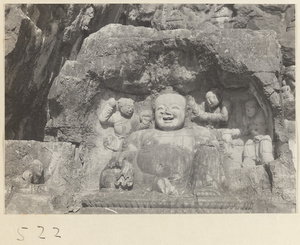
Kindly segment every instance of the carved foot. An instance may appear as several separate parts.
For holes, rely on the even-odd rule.
[[[178,195],[178,191],[176,189],[170,182],[167,178],[162,178],[157,181],[154,189],[160,192],[170,195]]]

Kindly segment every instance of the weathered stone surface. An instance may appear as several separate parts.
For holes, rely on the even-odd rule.
[[[281,33],[281,36],[279,33],[279,41],[282,47],[281,48],[283,56],[283,64],[286,66],[290,66],[295,65],[295,5],[291,5],[284,14],[286,20],[288,20],[287,24],[286,31]]]
[[[278,79],[274,73],[258,72],[260,73],[255,73],[254,76],[259,79],[259,83],[257,87],[257,93],[259,94],[267,100],[270,104],[272,109],[272,113],[271,114],[275,117],[281,114],[282,106],[283,105],[281,99],[280,91],[281,86]]]
[[[6,181],[6,205],[10,205],[10,209],[14,210],[22,207],[18,203],[17,205],[18,200],[26,194],[33,194],[33,199],[39,200],[38,196],[34,195],[39,194],[46,196],[45,197],[42,202],[49,202],[48,198],[63,196],[71,196],[73,192],[78,192],[80,187],[80,182],[79,177],[81,174],[81,164],[75,161],[75,146],[69,143],[61,142],[48,142],[26,141],[6,141],[5,177]],[[23,172],[28,169],[30,165],[35,159],[39,160],[43,164],[44,172],[44,183],[38,184],[38,185],[26,183],[22,178]],[[22,214],[26,205],[19,210]],[[31,208],[28,212],[32,212]],[[12,201],[15,204],[11,204]]]
[[[240,5],[236,4],[232,7],[236,10],[236,15],[235,19],[238,21],[234,25],[239,28],[245,28],[255,30],[273,30],[276,32],[279,42],[281,46],[281,50],[283,55],[283,64],[286,66],[295,65],[295,28],[294,30],[295,22],[295,5]]]
[[[51,196],[47,195],[43,195],[29,194],[16,193],[12,198],[10,202],[6,208],[6,214],[46,214],[53,213],[55,212],[52,204],[51,203]]]
[[[63,5],[55,4],[50,5],[21,4],[17,5],[6,5],[5,19],[6,33],[5,39],[6,59],[6,139],[43,139],[43,129],[46,122],[46,97],[52,82],[67,59],[75,60],[83,42],[88,35],[97,31],[102,27],[110,23],[120,23],[124,25],[130,25],[150,27],[158,30],[177,29],[202,30],[206,29],[212,32],[219,28],[229,29],[236,28],[243,28],[257,30],[271,30],[276,31],[283,55],[283,62],[286,66],[294,65],[294,41],[295,5],[261,5],[217,4],[178,4],[174,5],[164,4],[131,4],[95,5],[91,4],[85,5],[67,4]],[[183,78],[189,80],[194,79],[194,73],[179,69],[175,65],[174,70],[182,74]],[[228,73],[224,75],[221,71],[217,71],[223,76],[227,76],[228,80],[234,79]],[[159,71],[157,76],[163,76],[167,71]],[[20,58],[19,54],[20,50],[25,50]],[[141,72],[137,67],[136,73]],[[241,81],[248,79],[241,77]]]
[[[22,4],[17,5],[6,5],[5,14],[5,95],[6,139],[43,140],[43,135],[44,127],[47,121],[46,116],[46,98],[54,78],[58,75],[59,71],[64,63],[66,59],[75,59],[80,48],[83,40],[89,33],[94,32],[103,26],[109,23],[118,23],[123,10],[128,5],[79,5],[67,4],[63,5],[53,4]]]
[[[278,5],[262,4],[258,5],[240,4],[205,4],[199,5],[185,4],[169,5],[165,4],[155,5],[140,4],[142,5],[133,6],[128,12],[127,23],[129,24],[146,26],[155,28],[159,30],[174,29],[203,29],[202,24],[208,22],[217,27],[226,28],[244,28],[254,30],[272,30],[276,32],[280,42],[283,55],[283,61],[284,65],[291,65],[295,64],[295,45],[294,41],[295,35],[295,5]]]
[[[219,27],[223,27],[227,25],[232,16],[233,12],[231,6],[226,5],[200,4],[176,4],[172,5],[164,4],[150,5],[142,4],[134,7],[128,12],[128,16],[127,23],[135,25],[151,26],[159,30],[174,29],[200,29],[202,24],[209,21],[213,24]]]
[[[271,199],[271,193],[272,189],[270,180],[266,170],[264,166],[260,165],[255,167],[249,167],[238,169],[233,170],[227,173],[225,183],[230,192],[246,197],[251,197],[250,196],[258,198]]]
[[[41,81],[43,74],[34,71],[34,68],[37,64],[39,53],[43,42],[41,30],[35,26],[33,22],[24,14],[20,8],[15,7],[9,7],[9,4],[6,9],[6,24],[5,28],[7,33],[6,38],[5,52],[6,56],[5,63],[5,71],[6,75],[5,86],[6,92],[5,97],[6,111],[6,133],[8,137],[18,139],[29,138],[26,133],[33,130],[28,127],[34,127],[40,136],[42,128],[40,128],[31,121],[29,117],[30,106],[34,103],[33,97],[37,96],[37,92],[41,86]],[[50,55],[53,47],[49,41],[50,45],[49,48],[50,52],[41,54],[43,56]],[[18,124],[18,131],[14,130],[15,124]],[[58,26],[53,26],[55,35]],[[35,115],[37,120],[42,120],[39,115]],[[45,43],[49,40],[54,39],[51,36]],[[43,65],[41,61],[40,65],[41,67]]]
[[[287,167],[287,165],[283,163],[279,160],[270,163],[270,170],[272,177],[272,193],[279,199],[283,202],[296,204],[296,176],[294,167],[291,162]]]
[[[295,67],[293,64],[292,66],[284,67],[283,72],[283,79],[287,82],[287,86],[288,84],[294,92],[295,86]]]
[[[81,71],[81,75],[90,70],[97,74],[107,87],[114,89],[117,87],[128,93],[148,93],[157,85],[173,85],[182,91],[188,92],[196,88],[198,84],[205,83],[205,78],[211,70],[218,69],[217,78],[224,86],[232,87],[246,86],[249,81],[251,72],[274,72],[279,71],[281,62],[279,46],[275,38],[275,33],[266,31],[256,32],[241,30],[218,30],[214,32],[179,30],[158,32],[152,29],[137,27],[117,25],[108,25],[86,39],[78,56],[77,63],[72,66],[65,66],[66,76],[75,71]],[[235,79],[230,85],[225,81]],[[238,82],[238,75],[240,84],[233,84]]]

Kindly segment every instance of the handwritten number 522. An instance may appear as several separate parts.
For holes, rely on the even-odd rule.
[[[45,235],[44,237],[43,235],[44,231],[44,227],[42,226],[38,226],[36,227],[40,229],[40,233],[38,237],[40,239],[46,239]],[[24,234],[23,236],[23,232],[22,231],[22,235],[19,227],[17,231],[20,237],[21,238],[17,238],[18,241],[24,241],[25,239]],[[59,236],[59,230],[60,232],[59,228],[55,227],[52,227],[54,228],[52,229],[57,231],[55,235],[54,236],[54,237],[61,238],[60,234]],[[28,227],[21,227],[21,230],[28,230]]]

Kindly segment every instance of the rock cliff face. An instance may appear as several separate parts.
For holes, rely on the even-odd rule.
[[[262,101],[266,108],[268,115],[280,119],[280,106],[279,95],[275,92],[273,87],[277,82],[275,74],[279,72],[281,65],[280,48],[273,31],[225,30],[216,29],[205,31],[205,25],[201,31],[177,30],[159,31],[143,27],[138,27],[110,24],[85,39],[76,61],[67,61],[50,89],[49,96],[50,119],[46,126],[46,140],[72,142],[81,146],[82,151],[89,149],[90,153],[84,153],[83,162],[88,164],[86,172],[95,174],[94,178],[87,177],[88,181],[94,180],[93,188],[98,187],[97,178],[107,162],[107,151],[103,147],[103,137],[107,134],[103,130],[97,118],[98,111],[102,110],[106,100],[110,97],[118,98],[124,96],[133,98],[136,102],[136,112],[153,90],[166,86],[172,86],[182,93],[199,93],[203,95],[209,88],[219,86],[223,88],[225,98],[230,100],[233,106],[237,107],[235,111],[242,110],[237,104],[242,105],[252,92]],[[232,119],[235,127],[242,126],[237,124],[241,119],[240,113],[236,119]],[[270,119],[270,127],[273,128],[273,121]],[[197,96],[200,104],[201,96]],[[92,145],[86,148],[85,144]]]
[[[6,5],[5,16],[5,68],[6,78],[5,82],[6,128],[6,139],[30,139],[43,140],[44,127],[47,121],[46,113],[47,109],[47,96],[50,88],[55,78],[59,73],[66,60],[75,60],[79,51],[88,52],[81,48],[84,39],[104,26],[110,23],[119,23],[124,25],[143,26],[153,30],[171,30],[175,29],[196,30],[203,30],[203,26],[212,32],[218,28],[228,30],[237,29],[260,30],[273,30],[281,47],[283,65],[275,76],[288,76],[288,86],[294,86],[295,82],[294,76],[295,52],[295,12],[294,5],[243,5],[235,4],[215,5],[211,4],[193,5],[145,5],[141,4],[125,5],[54,5]],[[134,77],[140,75],[138,70],[125,75]],[[193,66],[192,59],[189,66]]]
[[[118,22],[125,6],[121,5],[99,5],[95,6],[87,5],[38,5],[6,5],[5,14],[5,70],[6,78],[5,82],[6,130],[6,139],[28,139],[43,140],[43,131],[47,120],[46,115],[46,109],[47,96],[54,79],[58,74],[65,61],[69,59],[75,59],[85,37],[109,23],[114,23]]]
[[[254,94],[268,118],[268,125],[275,149],[276,161],[264,169],[262,165],[253,172],[236,172],[228,185],[238,193],[253,195],[258,192],[261,199],[267,192],[268,200],[272,199],[271,188],[276,195],[276,201],[295,203],[295,179],[290,177],[296,175],[289,149],[294,141],[294,128],[290,126],[295,119],[295,100],[284,103],[282,89],[283,79],[291,89],[290,93],[294,94],[295,84],[295,5],[242,5],[236,4],[214,5],[210,4],[194,5],[169,5],[117,4],[115,5],[6,5],[5,42],[5,93],[6,139],[48,141],[40,144],[49,144],[55,148],[61,142],[73,143],[73,161],[81,173],[72,177],[72,183],[82,191],[98,189],[99,175],[113,154],[103,146],[103,139],[113,132],[112,128],[102,128],[97,117],[109,98],[117,99],[125,97],[134,99],[136,113],[149,106],[149,97],[153,91],[158,91],[167,86],[171,86],[181,94],[194,96],[198,104],[202,102],[207,91],[215,87],[221,88],[223,97],[231,103],[232,111],[229,123],[229,128],[240,128],[243,111],[242,105]],[[10,178],[18,173],[11,171],[16,165],[9,165],[7,174]],[[253,183],[249,180],[237,184],[241,178],[250,179],[253,174],[257,179]],[[62,202],[60,192],[53,204]],[[47,167],[52,161],[46,157],[43,162]],[[69,190],[66,185],[61,192]],[[9,155],[6,162],[12,162]],[[13,146],[8,142],[7,149]]]

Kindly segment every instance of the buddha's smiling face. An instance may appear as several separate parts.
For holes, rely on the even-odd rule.
[[[178,94],[163,94],[158,97],[155,102],[155,120],[157,127],[164,131],[170,131],[180,129],[184,126],[186,107],[186,101],[184,97]]]

